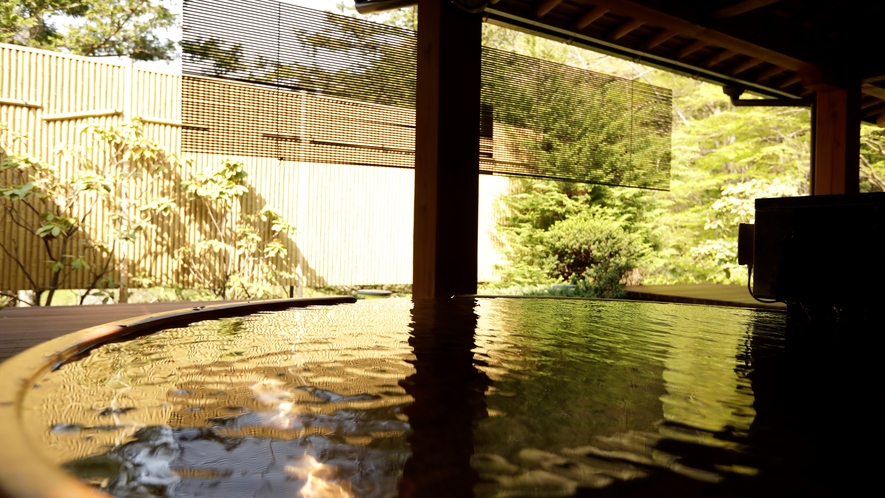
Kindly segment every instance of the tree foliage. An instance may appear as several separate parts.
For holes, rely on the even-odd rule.
[[[482,102],[492,110],[496,128],[503,130],[507,151],[495,159],[518,162],[533,175],[612,185],[624,185],[660,188],[670,161],[670,118],[665,95],[652,96],[657,89],[641,83],[635,86],[627,79],[577,69],[506,51],[487,48],[483,51]]]
[[[584,187],[598,195],[572,195],[582,187],[549,184],[542,188],[515,188],[503,201],[505,215],[498,230],[506,240],[510,267],[501,270],[502,281],[526,285],[574,278],[568,266],[554,265],[540,255],[549,254],[546,238],[554,224],[569,228],[571,243],[563,243],[561,259],[578,258],[592,243],[584,231],[606,234],[615,226],[628,235],[620,238],[623,254],[611,253],[610,261],[627,260],[636,270],[620,275],[650,283],[685,283],[698,282],[745,283],[745,273],[736,270],[736,225],[753,221],[754,198],[808,193],[810,156],[809,113],[805,108],[734,108],[720,87],[617,60],[564,45],[486,25],[483,41],[493,46],[586,69],[595,69],[673,89],[671,178],[669,192],[654,192],[622,188]],[[587,102],[574,101],[564,108],[565,115],[551,121],[553,130],[557,123],[573,127],[572,121],[589,107]],[[866,146],[871,164],[885,165],[885,156],[872,143]],[[621,150],[606,151],[613,165],[623,160]],[[587,131],[605,141],[604,125]],[[587,213],[594,214],[595,226],[586,221]],[[564,154],[562,161],[574,161],[574,154]],[[596,119],[618,124],[601,114]],[[638,244],[651,250],[631,251]],[[602,208],[608,216],[601,218],[596,214]]]
[[[616,219],[615,214],[597,206],[592,207],[556,223],[548,230],[544,238],[544,245],[551,258],[552,274],[559,276],[576,285],[579,294],[594,297],[621,297],[628,274],[638,266],[642,257],[649,251],[650,247],[639,234],[631,231]]]
[[[0,42],[63,51],[86,56],[127,56],[137,60],[173,59],[177,45],[164,37],[163,31],[175,26],[177,19],[164,5],[156,0],[0,0]]]
[[[860,192],[881,192],[885,191],[885,129],[877,128],[867,124],[864,124],[861,129],[860,179]]]
[[[505,253],[510,263],[499,269],[502,281],[494,285],[498,288],[527,287],[565,282],[577,285],[577,295],[596,297],[619,297],[628,278],[657,244],[657,234],[648,223],[648,213],[653,211],[645,196],[646,192],[575,183],[529,180],[514,181],[511,193],[501,199],[503,216],[498,228],[506,242]]]
[[[674,89],[673,156],[670,191],[660,196],[665,207],[658,221],[665,234],[662,249],[645,266],[646,283],[655,284],[677,283],[746,283],[746,271],[739,269],[736,256],[738,224],[750,222],[754,217],[754,198],[807,194],[809,187],[810,159],[810,112],[802,108],[734,107],[717,86],[657,71],[650,76]]]

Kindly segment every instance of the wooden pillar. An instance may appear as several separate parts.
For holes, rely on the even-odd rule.
[[[857,193],[859,186],[860,103],[860,83],[847,88],[822,88],[817,90],[813,126],[815,127],[814,142],[814,162],[812,172],[812,183],[813,195]]]
[[[413,265],[413,297],[446,297],[456,294],[471,294],[476,292],[477,272],[480,77],[481,63],[481,16],[465,13],[447,1],[433,0],[419,0],[416,135]]]

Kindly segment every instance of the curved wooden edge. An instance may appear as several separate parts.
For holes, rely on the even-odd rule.
[[[0,498],[107,498],[107,495],[83,483],[56,466],[46,461],[34,448],[34,443],[27,437],[23,427],[22,403],[27,393],[46,372],[99,345],[113,340],[135,337],[166,328],[181,326],[204,320],[245,315],[263,311],[273,311],[319,305],[353,303],[357,301],[354,297],[330,297],[323,298],[286,299],[235,303],[184,309],[141,316],[97,326],[68,334],[33,347],[7,360],[0,364],[0,459]]]
[[[663,304],[670,305],[674,304],[688,306],[702,306],[709,307],[754,310],[769,312],[786,312],[785,306],[760,304],[758,305],[709,300],[695,300],[694,302],[662,299],[657,299],[660,295],[632,293],[637,297],[629,295],[625,298],[594,298],[571,296],[544,295],[540,296],[526,295],[462,294],[451,296],[455,298],[480,298],[485,299],[498,298],[521,299],[544,299],[563,300],[561,299],[588,301],[621,302]]]

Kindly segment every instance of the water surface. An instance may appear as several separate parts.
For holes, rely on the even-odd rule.
[[[26,399],[28,430],[46,457],[100,488],[118,496],[304,496],[317,478],[329,486],[325,496],[570,496],[609,492],[621,496],[756,496],[770,492],[804,495],[814,489],[825,493],[831,483],[815,473],[822,465],[808,427],[791,421],[790,405],[783,405],[777,374],[784,353],[786,323],[782,313],[732,308],[593,300],[523,299],[467,299],[415,301],[387,299],[207,321],[101,347],[47,375]]]

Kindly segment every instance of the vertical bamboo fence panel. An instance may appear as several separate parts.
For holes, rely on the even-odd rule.
[[[196,285],[194,278],[174,259],[175,250],[208,236],[206,213],[189,202],[180,189],[180,182],[197,172],[216,169],[226,157],[241,161],[246,167],[249,192],[239,207],[243,212],[256,212],[267,205],[278,209],[299,231],[281,239],[290,252],[283,266],[297,269],[298,278],[290,281],[289,285],[336,286],[407,284],[411,282],[414,171],[410,169],[311,163],[245,155],[232,157],[208,153],[188,154],[188,165],[153,186],[154,191],[171,193],[180,207],[172,216],[158,218],[156,225],[133,244],[117,252],[110,278],[126,284],[129,276],[145,276],[157,284]],[[119,63],[22,47],[0,44],[0,120],[10,131],[26,137],[12,146],[11,151],[28,154],[59,167],[61,178],[70,178],[76,165],[58,151],[73,148],[88,150],[96,145],[80,129],[89,122],[102,126],[121,124],[134,117],[141,118],[145,135],[172,153],[181,154],[182,127],[200,123],[182,123],[182,80],[180,75],[133,69],[130,63]],[[495,279],[494,266],[501,261],[500,246],[494,234],[495,201],[508,187],[507,178],[483,176],[480,183],[480,247],[478,253],[480,282]],[[7,215],[0,226],[0,242],[24,255],[28,272],[45,282],[49,271],[39,238],[12,223]],[[14,259],[0,252],[0,290],[17,290],[31,287]],[[90,282],[88,272],[77,272],[66,281],[63,288],[85,288]],[[88,219],[91,227],[107,226],[108,212],[97,208]],[[141,199],[128,199],[129,209],[136,209]]]
[[[85,152],[94,145],[87,135],[79,132],[80,127],[89,121],[103,127],[119,121],[124,114],[123,99],[119,91],[126,68],[122,65],[88,58],[0,44],[0,60],[2,64],[2,78],[0,82],[0,120],[11,132],[23,135],[23,139],[13,143],[10,148],[13,152],[28,154],[44,162],[56,164],[59,168],[59,176],[62,182],[71,177],[74,165],[70,158],[59,154],[63,143],[68,150],[80,149]],[[41,282],[47,282],[50,271],[42,241],[13,223],[11,217],[7,216],[3,218],[0,241],[12,253],[16,253],[34,279]],[[11,290],[31,288],[24,273],[10,254],[0,253],[0,288]],[[84,272],[75,272],[63,285],[78,288],[90,280],[89,275]],[[84,251],[82,237],[74,237],[69,253],[78,255]],[[99,224],[105,215],[101,209],[96,209],[87,217],[90,225]],[[32,223],[37,222],[37,216],[26,219]],[[111,278],[118,278],[117,272],[111,272]]]

